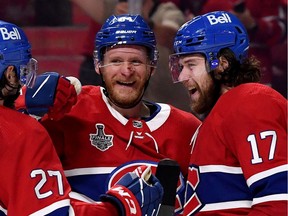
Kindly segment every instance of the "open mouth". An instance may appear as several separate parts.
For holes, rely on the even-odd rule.
[[[131,82],[133,81],[129,82],[117,81],[117,84],[123,86],[130,87],[134,87],[132,86],[136,83],[135,82]]]
[[[130,90],[136,88],[136,82],[134,81],[128,81],[130,82],[124,81],[117,81],[116,83],[119,87],[120,88],[124,89],[122,90],[127,89],[128,91],[128,89]]]
[[[192,95],[197,92],[197,88],[193,87],[195,88],[190,89],[189,91],[191,95]]]

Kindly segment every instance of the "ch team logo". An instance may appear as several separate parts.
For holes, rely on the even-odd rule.
[[[109,149],[109,148],[113,146],[113,135],[106,135],[104,131],[105,126],[102,124],[96,124],[96,134],[90,134],[90,139],[91,145],[95,146],[95,147],[101,151],[105,151]]]
[[[200,210],[203,206],[197,194],[196,193],[196,189],[200,182],[199,173],[199,168],[197,167],[189,167],[189,176],[186,185],[186,192],[184,215],[191,216],[193,215]]]
[[[130,172],[134,171],[137,167],[144,165],[149,166],[151,166],[152,173],[155,175],[156,174],[157,166],[158,162],[151,161],[145,160],[138,160],[136,161],[131,161],[124,164],[114,169],[108,177],[107,186],[106,190],[108,190],[123,176],[127,173]],[[177,215],[183,212],[184,199],[185,191],[185,182],[184,178],[182,174],[180,174],[178,183],[177,188],[176,198],[175,209],[175,215]]]
[[[131,161],[121,165],[113,170],[110,175],[108,179],[109,179],[109,181],[106,189],[108,190],[123,176],[127,173],[129,172],[133,172],[136,168],[143,165],[150,166],[151,166],[152,173],[155,174],[156,172],[157,164],[156,162],[148,161],[142,161],[138,160],[136,161]]]

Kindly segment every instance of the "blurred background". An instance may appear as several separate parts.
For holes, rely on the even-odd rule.
[[[38,60],[39,72],[50,71],[57,71],[64,75],[78,76],[78,72],[80,64],[83,59],[82,53],[84,36],[88,28],[88,24],[90,19],[80,8],[68,0],[1,0],[0,15],[0,19],[6,21],[14,23],[23,28],[32,46],[32,55]]]
[[[87,0],[1,0],[0,15],[0,19],[6,21],[14,23],[19,26],[22,27],[32,45],[32,54],[38,61],[40,73],[47,71],[56,71],[63,75],[79,77],[81,69],[87,61],[87,56],[92,57],[94,43],[93,41],[96,33],[101,26],[101,22],[90,15],[82,4]],[[265,26],[265,33],[261,32],[255,34],[254,25],[248,31],[252,40],[252,45],[256,44],[257,49],[251,48],[256,51],[252,54],[258,55],[263,64],[263,71],[267,70],[264,75],[263,83],[271,86],[287,98],[287,0],[276,0],[272,2],[271,0],[216,0],[149,0],[154,2],[153,11],[148,13],[152,15],[154,11],[160,4],[169,2],[174,4],[181,12],[184,18],[179,25],[197,15],[214,10],[230,10],[234,11],[245,21],[245,16],[248,11],[248,24],[250,19],[255,19],[259,24],[261,20],[267,21],[273,16],[282,21],[277,27],[276,22],[272,23],[276,25],[272,32]],[[176,103],[176,99],[171,99],[172,93],[168,99],[159,95],[167,93],[166,89],[165,91],[151,99],[161,102],[167,102],[185,110],[188,108]],[[173,40],[160,41],[166,36],[161,35],[160,30],[158,42],[168,49],[161,52],[165,54],[165,59],[172,52]],[[172,39],[175,35],[176,29],[168,33]],[[166,65],[163,73],[170,74]],[[167,64],[168,60],[159,61],[160,64]],[[96,7],[100,0],[94,0]],[[272,40],[270,35],[278,35]],[[153,89],[150,95],[156,93]],[[179,99],[177,93],[174,97]],[[110,0],[115,4],[116,0]],[[267,39],[263,36],[267,33]],[[159,84],[155,84],[159,90]],[[94,70],[90,68],[91,74]],[[95,13],[99,13],[100,8]],[[262,49],[258,49],[260,44]],[[167,31],[163,32],[167,35]],[[141,0],[145,2],[148,0]]]

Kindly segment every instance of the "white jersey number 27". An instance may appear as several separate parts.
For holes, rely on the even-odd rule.
[[[38,183],[34,188],[37,198],[40,199],[46,198],[52,195],[54,193],[50,190],[43,192],[43,189],[42,189],[46,182],[48,181],[47,178],[56,178],[56,179],[58,186],[58,191],[59,195],[63,195],[64,193],[62,178],[60,171],[57,171],[47,170],[47,174],[44,170],[40,169],[36,169],[31,172],[31,177],[34,178],[37,176],[39,177],[40,175],[40,179]],[[40,192],[41,190],[42,192]]]

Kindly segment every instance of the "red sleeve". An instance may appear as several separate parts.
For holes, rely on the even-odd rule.
[[[1,157],[0,165],[1,169],[0,202],[3,208],[9,211],[9,215],[29,215],[50,205],[55,204],[50,208],[51,212],[64,206],[69,207],[69,200],[68,195],[70,188],[63,173],[61,165],[51,141],[47,133],[41,125],[35,120],[30,117],[17,112],[17,111],[7,109],[1,116],[1,127],[0,131],[1,141]]]
[[[68,215],[68,208],[73,209],[75,215],[89,215],[118,216],[117,208],[108,202],[91,204],[73,200],[69,196],[71,190],[65,176],[60,162],[53,145],[46,131],[35,119],[10,109],[4,107],[0,107],[0,136],[1,142],[0,161],[1,173],[0,196],[0,213],[9,214],[9,216],[30,215],[47,215],[52,212],[58,215]]]
[[[272,94],[252,94],[239,97],[235,106],[231,105],[233,109],[230,116],[226,118],[222,128],[225,128],[223,134],[225,141],[229,146],[228,148],[232,150],[239,162],[248,185],[254,196],[252,212],[248,215],[259,215],[259,212],[266,213],[270,215],[283,215],[283,210],[287,216],[287,208],[283,208],[287,203],[287,172],[288,168],[287,161],[287,102],[284,98],[280,98],[278,94],[276,96]]]
[[[107,202],[100,202],[93,204],[89,203],[85,203],[74,200],[71,201],[76,216],[78,215],[89,216],[99,216],[118,216],[119,214],[116,207],[111,203]]]

